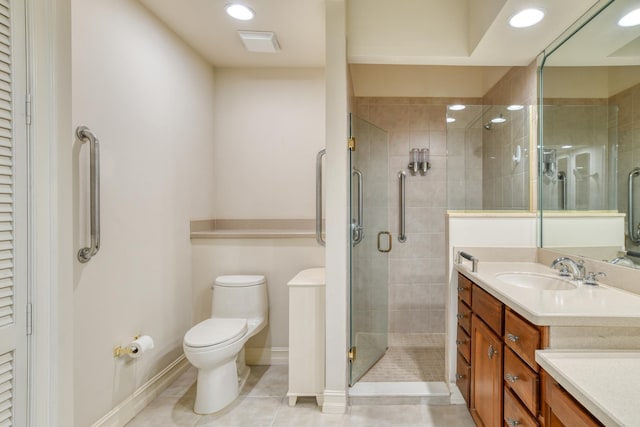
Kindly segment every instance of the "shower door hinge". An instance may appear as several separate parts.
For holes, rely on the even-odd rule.
[[[348,140],[348,149],[351,151],[356,151],[356,141],[355,137],[350,137]]]
[[[32,305],[31,303],[27,303],[26,312],[26,335],[28,336],[32,335]]]
[[[26,125],[31,125],[32,109],[32,103],[31,94],[26,94],[25,103],[25,115]]]
[[[348,359],[351,363],[352,362],[356,360],[356,347],[354,346],[355,347],[351,347],[348,352]]]

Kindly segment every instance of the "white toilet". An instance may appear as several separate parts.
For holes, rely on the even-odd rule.
[[[221,410],[233,401],[238,396],[241,386],[249,375],[249,368],[245,365],[243,348],[248,339],[263,329],[268,320],[268,304],[265,277],[260,275],[219,276],[212,287],[213,292],[211,318],[197,324],[186,333],[183,343],[185,356],[198,371],[196,397],[194,411],[199,414],[208,414]]]

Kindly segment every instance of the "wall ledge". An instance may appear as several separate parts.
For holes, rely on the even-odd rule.
[[[193,239],[205,239],[246,238],[250,239],[263,238],[315,238],[315,220],[311,219],[204,219],[190,221],[190,237]]]

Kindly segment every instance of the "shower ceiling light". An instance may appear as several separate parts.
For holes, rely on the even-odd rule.
[[[506,119],[500,113],[500,115],[492,119],[491,118],[491,123],[502,123],[506,122]]]
[[[618,21],[618,25],[622,27],[628,27],[640,25],[640,8],[638,9],[633,10],[625,15]]]
[[[456,121],[456,119],[452,117],[447,117],[446,120],[447,123],[452,123]]]
[[[534,8],[529,8],[521,11],[512,16],[509,21],[510,26],[517,28],[523,28],[532,26],[538,23],[542,20],[544,16],[544,12],[542,10]]]
[[[251,20],[255,17],[255,13],[252,9],[247,6],[240,4],[228,4],[224,6],[227,14],[235,19],[245,21]]]
[[[523,105],[519,105],[515,104],[513,105],[509,105],[507,108],[507,110],[512,111],[518,111],[523,109],[524,107]]]
[[[459,104],[449,105],[448,109],[454,111],[464,110],[466,107],[465,105]]]

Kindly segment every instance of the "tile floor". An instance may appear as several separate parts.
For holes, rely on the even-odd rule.
[[[284,426],[342,426],[346,427],[405,426],[448,427],[473,427],[474,423],[464,405],[390,404],[352,405],[346,414],[322,414],[312,398],[299,399],[296,407],[289,407],[286,395],[288,386],[288,368],[284,366],[255,366],[239,398],[228,407],[214,415],[197,415],[192,410],[194,404],[196,371],[191,367],[129,423],[127,427],[168,427],[221,426],[234,427],[263,426],[267,427]]]
[[[389,347],[384,355],[360,380],[364,382],[421,382],[444,381],[445,377],[445,355],[444,348],[445,334],[399,334],[389,333]]]

